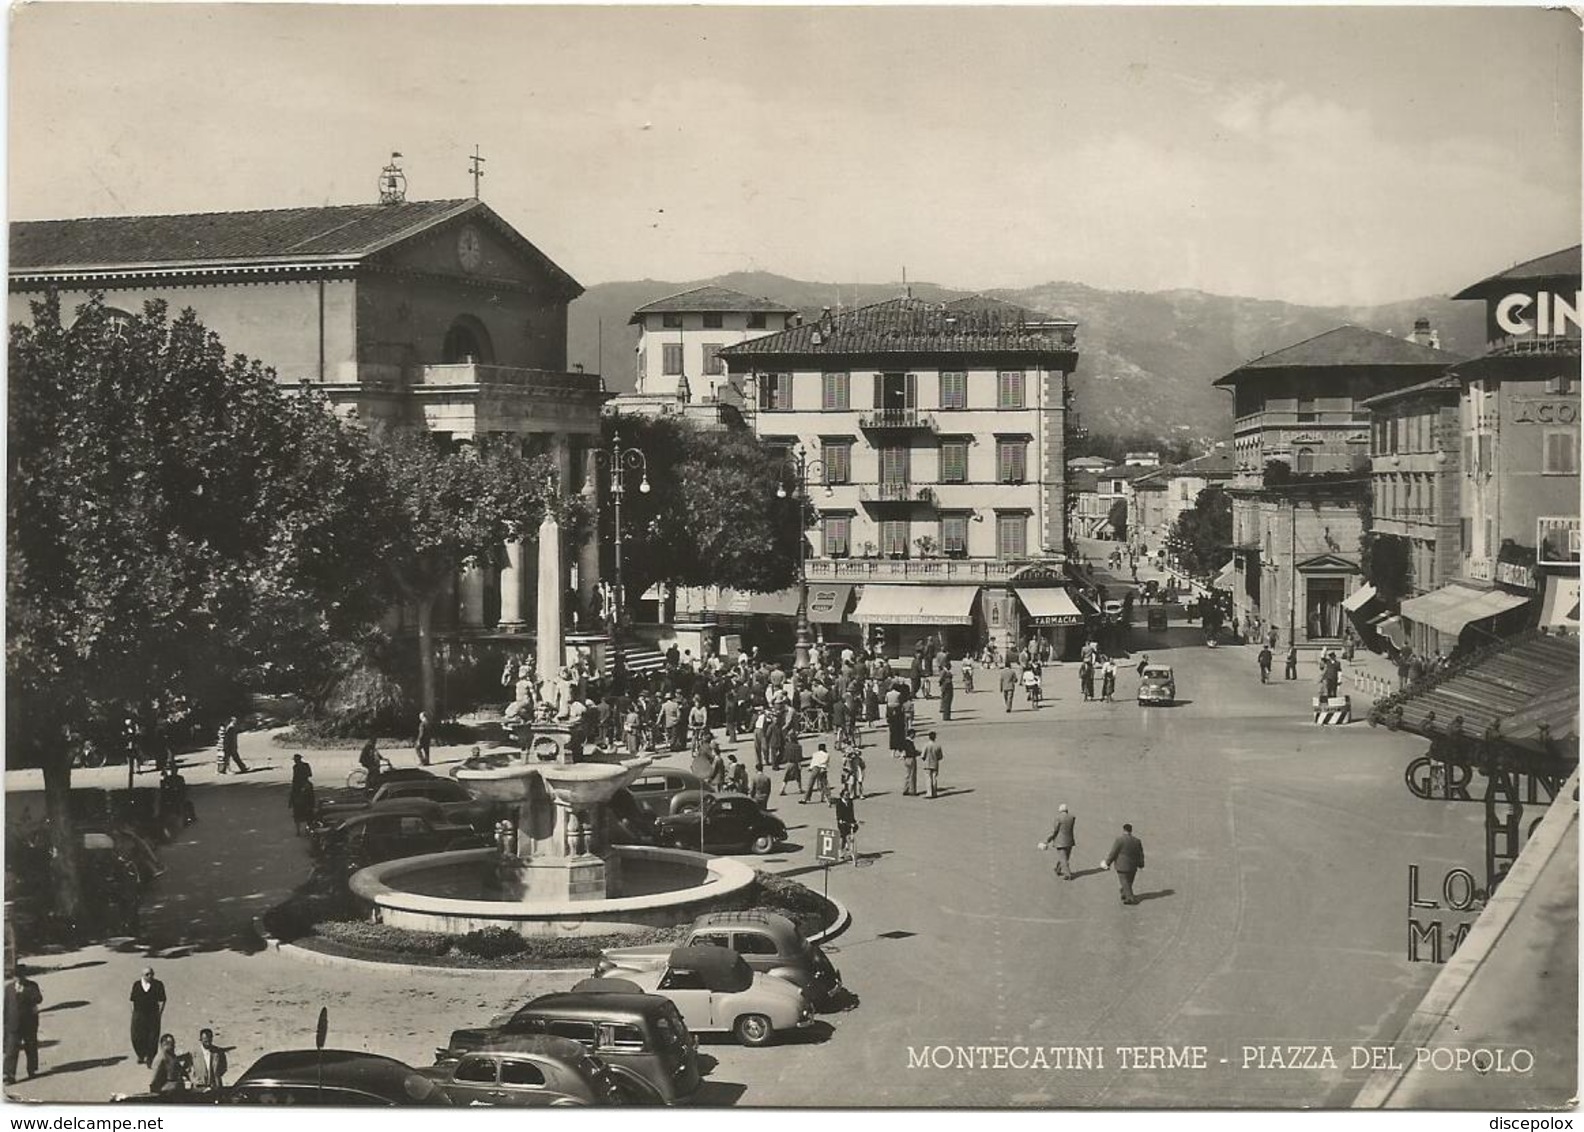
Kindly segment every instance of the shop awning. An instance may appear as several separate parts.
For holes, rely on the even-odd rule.
[[[1084,615],[1065,589],[1053,587],[1041,588],[1026,588],[1018,587],[1015,592],[1034,625],[1043,626],[1080,625],[1084,620]]]
[[[1376,589],[1367,582],[1345,598],[1341,603],[1343,608],[1350,613],[1357,613],[1371,600],[1376,597]]]
[[[849,620],[867,624],[899,624],[926,625],[971,624],[973,603],[979,591],[976,586],[866,584]]]
[[[752,593],[746,595],[747,613],[774,616],[796,617],[800,602],[800,591],[796,586],[784,590],[767,593]]]
[[[1426,595],[1403,601],[1400,612],[1404,619],[1429,626],[1443,633],[1457,635],[1469,624],[1492,617],[1525,604],[1530,598],[1497,590],[1480,590],[1452,583]]]
[[[1541,627],[1560,629],[1578,633],[1580,629],[1580,578],[1551,575],[1546,577],[1546,588],[1542,610]]]
[[[1235,591],[1237,573],[1234,560],[1229,562],[1216,577],[1212,583],[1214,589],[1230,592]]]
[[[1391,642],[1395,648],[1401,649],[1407,647],[1408,637],[1407,631],[1400,616],[1387,616],[1374,625],[1377,632]]]
[[[810,584],[808,588],[808,621],[818,624],[838,624],[843,622],[850,602],[853,588],[852,584]]]
[[[679,615],[713,614],[717,616],[743,617],[755,614],[775,615],[791,617],[796,615],[799,599],[799,590],[795,587],[784,590],[761,594],[724,587],[684,587],[678,590],[677,609]]]

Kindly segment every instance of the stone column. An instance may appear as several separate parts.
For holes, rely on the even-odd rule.
[[[482,628],[484,624],[484,596],[485,574],[483,565],[476,561],[469,561],[462,569],[459,582],[461,590],[461,620],[463,628]]]
[[[502,629],[518,630],[526,628],[522,612],[527,554],[527,546],[521,538],[505,543],[505,563],[500,571],[500,625]]]
[[[541,679],[552,679],[563,666],[562,592],[562,544],[560,525],[548,511],[539,527],[536,626],[537,633],[536,650],[537,669]]]
[[[577,589],[580,613],[583,619],[582,632],[596,632],[596,626],[588,621],[588,612],[594,604],[594,596],[599,580],[598,505],[598,471],[596,449],[590,448],[585,455],[584,485],[581,493],[595,519],[587,537],[578,548]]]

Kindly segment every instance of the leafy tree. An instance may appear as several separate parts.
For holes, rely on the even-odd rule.
[[[433,616],[436,601],[445,593],[457,571],[474,561],[501,566],[504,542],[533,536],[548,506],[573,540],[587,528],[588,517],[580,498],[561,494],[553,461],[546,457],[523,457],[514,445],[504,442],[454,443],[419,428],[377,427],[368,436],[379,474],[389,490],[383,522],[391,538],[384,558],[396,591],[416,612],[421,706],[435,719],[436,685]]]
[[[1367,530],[1361,541],[1361,568],[1365,577],[1375,589],[1380,600],[1388,604],[1394,604],[1411,593],[1411,553],[1408,540],[1397,536]]]
[[[1209,485],[1198,494],[1193,507],[1179,515],[1173,526],[1172,537],[1182,568],[1192,576],[1207,577],[1220,571],[1231,558],[1232,524],[1232,501],[1220,485]]]
[[[1125,499],[1116,499],[1112,504],[1108,512],[1107,520],[1114,538],[1119,541],[1126,541],[1128,532],[1128,507]]]
[[[354,632],[379,610],[377,530],[365,520],[366,461],[361,444],[311,399],[278,385],[270,371],[240,356],[232,358],[190,310],[171,321],[162,302],[150,302],[139,317],[112,316],[95,296],[68,327],[54,295],[32,305],[32,323],[12,326],[10,344],[7,583],[8,760],[43,766],[61,911],[75,919],[80,900],[68,803],[71,743],[86,738],[110,739],[127,713],[153,727],[230,694],[240,676],[303,680],[325,662],[333,638]]]
[[[636,447],[645,453],[651,492],[626,491],[623,512],[625,605],[656,582],[693,586],[718,585],[756,592],[776,591],[794,583],[805,530],[812,524],[812,509],[799,502],[793,464],[744,430],[706,431],[674,418],[619,416],[606,419],[606,441],[619,432],[622,448]],[[600,517],[602,547],[613,545],[613,509],[604,508]],[[818,473],[810,475],[810,491],[818,494]]]

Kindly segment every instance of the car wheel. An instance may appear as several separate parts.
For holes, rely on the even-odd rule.
[[[734,1035],[741,1044],[753,1047],[767,1046],[774,1038],[774,1030],[768,1018],[758,1014],[749,1014],[739,1017],[736,1021],[733,1028]]]
[[[772,852],[778,840],[774,835],[766,834],[755,837],[750,846],[753,853],[763,855]]]

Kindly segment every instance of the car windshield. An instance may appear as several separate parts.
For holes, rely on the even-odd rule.
[[[1171,669],[1165,668],[1150,667],[1145,669],[1144,673],[1144,677],[1149,680],[1157,680],[1164,681],[1172,679],[1173,673]]]
[[[663,1044],[669,1047],[675,1048],[685,1044],[683,1036],[684,1029],[678,1014],[674,1019],[670,1014],[675,1012],[673,1006],[673,1012],[665,1014],[657,1015],[654,1020]]]

